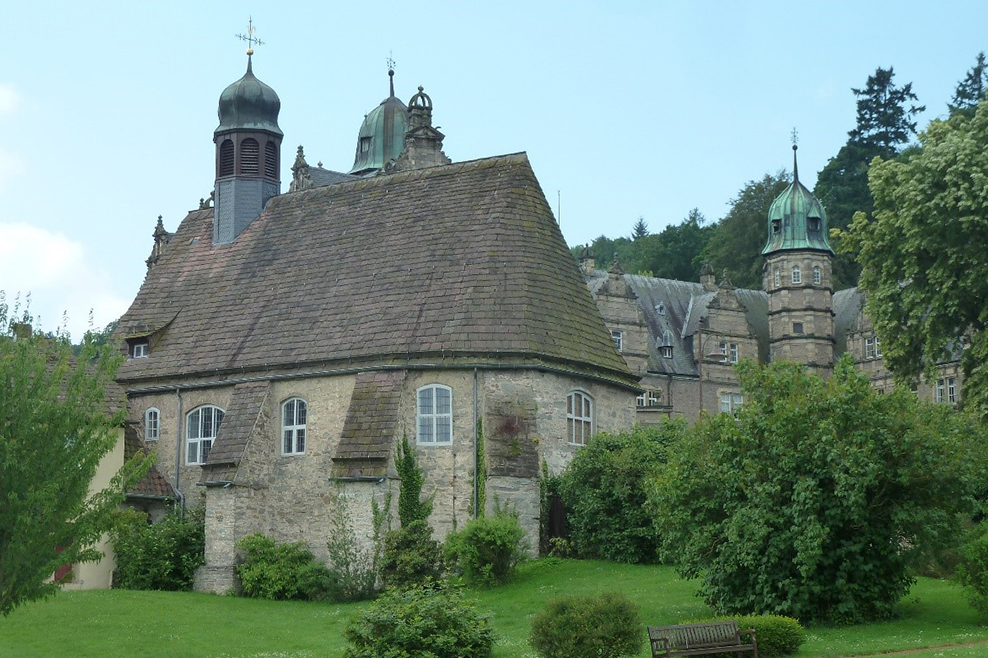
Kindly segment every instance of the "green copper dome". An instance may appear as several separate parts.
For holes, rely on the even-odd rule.
[[[398,157],[404,149],[404,136],[408,129],[408,110],[406,104],[394,96],[393,70],[389,70],[391,81],[391,92],[389,97],[384,100],[365,117],[359,131],[354,163],[349,173],[354,174],[367,173],[378,170],[382,170],[389,161]]]
[[[221,94],[218,107],[219,125],[213,134],[237,130],[263,130],[279,135],[283,134],[278,125],[278,116],[280,112],[280,99],[273,89],[256,78],[253,74],[251,60],[248,59],[247,71],[242,78],[227,87]]]
[[[762,252],[763,255],[782,250],[816,250],[834,253],[828,241],[828,225],[825,211],[822,205],[798,179],[798,169],[795,162],[795,145],[794,148],[794,173],[793,182],[773,201],[768,214],[768,233],[767,242]]]

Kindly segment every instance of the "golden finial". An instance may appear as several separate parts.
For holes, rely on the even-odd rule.
[[[250,57],[253,53],[253,45],[264,45],[264,42],[254,36],[257,29],[253,27],[251,15],[249,17],[247,34],[238,34],[236,35],[238,39],[248,42],[248,47],[245,53]]]

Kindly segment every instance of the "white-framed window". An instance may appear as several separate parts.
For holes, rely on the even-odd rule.
[[[144,438],[145,442],[154,442],[158,441],[160,434],[160,411],[156,408],[152,407],[147,409],[144,414]]]
[[[865,359],[872,359],[881,358],[882,354],[880,346],[880,340],[877,335],[865,338]]]
[[[781,284],[781,273],[779,269],[775,269],[774,272],[774,286],[779,287]]]
[[[204,464],[208,457],[212,444],[216,437],[225,414],[224,410],[212,405],[205,405],[195,409],[187,414],[186,431],[186,465]]]
[[[945,379],[937,379],[935,386],[935,402],[939,404],[945,401]]]
[[[661,346],[661,354],[663,358],[669,359],[673,358],[673,350],[672,346]]]
[[[144,358],[148,356],[149,352],[149,345],[147,341],[136,341],[131,344],[130,353],[131,358]]]
[[[567,400],[567,439],[570,444],[585,445],[593,432],[593,400],[588,394],[578,391],[568,393]]]
[[[739,359],[739,345],[736,343],[730,343],[728,349],[728,355],[729,362],[733,364],[738,363]]]
[[[801,270],[799,265],[793,265],[791,273],[791,280],[793,284],[801,284]]]
[[[287,455],[303,454],[305,450],[307,405],[302,398],[292,398],[282,403],[282,454]]]
[[[672,333],[667,329],[663,331],[660,341],[660,352],[663,358],[672,358],[673,354]]]
[[[637,407],[655,407],[659,405],[659,394],[655,391],[650,390],[642,393],[637,396]]]
[[[952,404],[956,404],[957,398],[956,379],[953,377],[949,377],[947,380],[947,399],[948,403]]]
[[[813,266],[813,283],[816,285],[820,285],[822,282],[822,269],[818,266]]]
[[[720,392],[720,411],[723,413],[732,413],[738,410],[743,403],[743,397],[741,394],[732,392]]]
[[[611,330],[611,336],[616,348],[620,353],[623,349],[623,332],[619,330]]]
[[[419,388],[417,392],[417,439],[419,444],[436,445],[447,445],[452,443],[452,391],[450,387],[437,384],[433,384]]]

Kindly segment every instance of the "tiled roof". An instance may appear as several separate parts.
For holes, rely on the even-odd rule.
[[[142,380],[193,375],[207,376],[307,365],[387,363],[398,366],[420,360],[451,362],[490,359],[547,363],[634,384],[634,379],[616,349],[584,284],[524,153],[358,180],[274,197],[260,216],[232,244],[212,245],[212,209],[191,212],[183,221],[120,324],[119,334],[163,327],[147,358],[129,360],[119,369],[119,380],[129,385]]]
[[[175,499],[175,494],[173,488],[159,471],[153,464],[144,478],[127,491],[128,496],[168,499]],[[124,448],[124,458],[125,462],[140,452],[147,453],[147,448],[138,434],[137,424],[128,422],[125,426],[124,437],[125,441]]]
[[[309,176],[313,186],[316,187],[331,185],[341,182],[357,180],[357,176],[325,169],[321,167],[310,167],[309,172]]]
[[[227,471],[229,466],[238,466],[262,411],[269,387],[269,382],[261,381],[238,384],[234,387],[230,401],[216,437],[212,445],[200,479],[205,482],[219,479],[224,480],[231,479]],[[223,471],[222,477],[218,476],[219,471]]]
[[[400,392],[406,371],[363,372],[357,375],[355,384],[337,451],[333,459],[334,463],[333,474],[338,477],[385,476],[398,421]]]

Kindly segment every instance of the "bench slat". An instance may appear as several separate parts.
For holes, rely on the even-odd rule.
[[[648,627],[649,636],[653,657],[666,656],[687,656],[717,653],[724,651],[752,651],[757,657],[757,642],[753,637],[751,642],[742,641],[736,620],[661,627]]]

